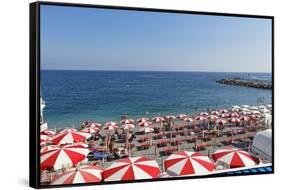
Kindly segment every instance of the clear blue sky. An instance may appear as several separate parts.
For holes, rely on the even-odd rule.
[[[69,7],[41,5],[41,61],[42,69],[101,70],[135,70],[178,71],[243,72],[271,72],[271,19],[261,19],[215,16],[147,12],[120,10],[112,10],[89,8]]]

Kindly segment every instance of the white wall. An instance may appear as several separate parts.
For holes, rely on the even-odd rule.
[[[28,1],[22,0],[8,0],[1,1],[0,8],[0,65],[0,84],[1,88],[0,109],[0,148],[0,189],[27,189],[28,179],[28,75],[28,58],[29,46],[28,29],[29,25],[28,20]],[[148,7],[175,9],[181,9],[201,11],[210,11],[236,13],[275,15],[275,44],[276,52],[275,61],[275,74],[280,70],[280,36],[281,32],[280,28],[281,24],[280,6],[277,0],[174,0],[79,0],[75,1],[68,0],[72,2],[96,4],[105,4]],[[274,186],[280,178],[279,164],[277,161],[276,165],[279,175],[264,175],[244,177],[218,178],[175,181],[151,183],[145,183],[99,186],[93,187],[96,189],[118,189],[127,190],[134,189],[138,190],[151,189],[208,189],[212,188],[229,190],[241,188],[262,189],[268,189],[268,185]],[[280,147],[280,137],[279,133],[280,119],[277,118],[275,126],[276,147]],[[278,98],[276,101],[276,115],[278,115],[280,107],[280,102]],[[280,87],[276,86],[276,92],[275,97],[280,96]],[[280,149],[275,148],[276,157],[279,157]],[[279,83],[281,75],[276,75],[276,83]],[[94,189],[91,186],[78,189]]]

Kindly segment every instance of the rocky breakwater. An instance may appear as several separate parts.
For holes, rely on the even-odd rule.
[[[272,89],[272,83],[263,81],[253,80],[248,80],[237,78],[224,78],[226,79],[222,79],[215,81],[218,83],[227,85],[231,85],[247,87],[257,88],[264,89]]]

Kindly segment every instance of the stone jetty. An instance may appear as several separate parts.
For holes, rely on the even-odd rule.
[[[257,80],[248,80],[237,78],[224,78],[226,79],[221,79],[216,81],[216,82],[221,84],[232,85],[248,87],[264,89],[272,89],[272,83],[268,82],[261,81]]]

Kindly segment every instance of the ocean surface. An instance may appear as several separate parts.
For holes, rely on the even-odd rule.
[[[73,71],[51,70],[43,70],[41,73],[41,90],[42,96],[46,103],[46,107],[44,110],[44,120],[48,122],[49,128],[78,127],[83,120],[90,120],[102,123],[108,121],[120,121],[120,117],[122,113],[126,114],[130,118],[136,119],[143,116],[148,117],[159,115],[186,113],[191,114],[196,112],[222,108],[229,108],[233,105],[239,105],[243,104],[254,105],[267,104],[272,102],[272,91],[268,90],[226,85],[216,83],[216,80],[228,77],[238,77],[253,80],[258,80],[271,81],[271,74],[267,73],[225,73],[203,72],[150,72],[128,71]]]

